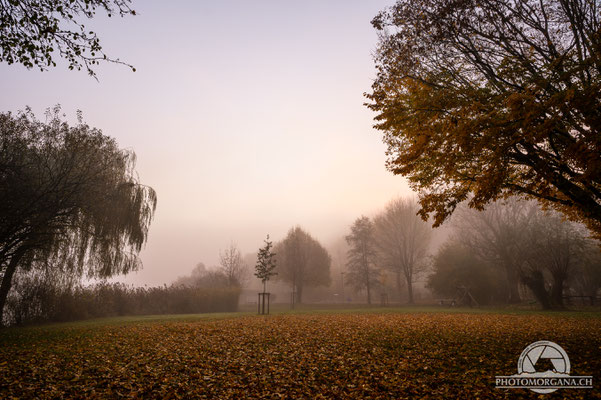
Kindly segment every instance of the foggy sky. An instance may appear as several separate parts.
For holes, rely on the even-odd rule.
[[[137,73],[119,65],[105,64],[97,68],[99,83],[82,72],[67,71],[63,62],[50,71],[28,70],[21,66],[0,64],[0,111],[17,111],[29,104],[41,119],[44,109],[60,103],[68,117],[74,121],[76,110],[82,109],[85,121],[117,140],[120,146],[137,152],[137,170],[142,183],[152,186],[158,193],[158,208],[147,245],[141,256],[145,268],[125,278],[125,282],[154,285],[168,283],[191,270],[200,260],[209,266],[218,263],[219,251],[234,240],[244,253],[256,252],[268,232],[274,240],[282,239],[288,229],[298,223],[326,246],[344,236],[355,218],[378,211],[394,196],[410,194],[406,181],[384,170],[385,148],[373,127],[373,114],[363,104],[375,73],[371,54],[378,40],[369,20],[392,1],[188,1],[166,2],[139,0],[133,3],[139,16],[122,18],[100,18],[87,24],[98,32],[107,54],[135,65]]]

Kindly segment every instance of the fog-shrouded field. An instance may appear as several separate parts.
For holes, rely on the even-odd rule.
[[[495,376],[515,374],[519,355],[529,343],[544,339],[560,344],[569,355],[572,375],[592,375],[601,370],[600,346],[601,320],[598,313],[557,313],[485,311],[386,308],[382,309],[333,309],[281,312],[268,316],[258,316],[248,313],[119,318],[25,328],[12,328],[0,332],[0,393],[3,398],[174,398],[236,399],[241,398],[352,398],[356,399],[427,398],[537,398],[537,394],[525,389],[495,389]],[[562,389],[548,398],[600,398],[598,389]]]

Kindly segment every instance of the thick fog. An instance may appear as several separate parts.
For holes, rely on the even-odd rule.
[[[341,239],[357,215],[374,213],[393,197],[410,193],[405,181],[384,170],[384,148],[372,127],[372,114],[363,104],[375,73],[371,55],[378,37],[369,22],[389,1],[355,2],[302,2],[248,1],[166,3],[155,1],[136,2],[138,17],[93,19],[88,26],[98,31],[107,52],[136,66],[136,72],[112,63],[97,67],[99,83],[82,72],[73,72],[61,65],[47,72],[29,71],[20,66],[0,64],[0,109],[18,111],[28,105],[41,117],[44,109],[59,103],[69,119],[75,120],[76,110],[81,110],[85,121],[117,140],[121,147],[135,150],[140,181],[156,190],[159,204],[146,247],[142,252],[143,270],[120,279],[129,283],[154,285],[172,282],[179,275],[187,274],[200,261],[211,267],[219,262],[219,252],[233,240],[244,254],[257,251],[267,233],[279,241],[292,226],[299,224],[325,245]]]

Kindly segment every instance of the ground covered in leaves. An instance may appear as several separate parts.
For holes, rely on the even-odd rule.
[[[570,357],[573,375],[593,375],[595,389],[563,389],[540,398],[601,398],[599,383],[601,379],[601,318],[593,316],[415,313],[395,313],[327,314],[256,316],[189,321],[170,320],[146,322],[5,329],[0,332],[0,398],[211,398],[218,399],[237,398],[355,398],[359,399],[382,398],[536,398],[536,394],[524,389],[494,389],[494,376],[516,374],[517,359],[525,346],[537,340],[551,340],[561,345]]]

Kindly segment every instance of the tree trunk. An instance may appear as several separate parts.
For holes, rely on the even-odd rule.
[[[12,257],[4,273],[0,287],[0,326],[3,326],[4,308],[8,294],[10,290],[12,283],[12,279],[17,268],[19,262],[25,252],[24,250],[18,250]]]
[[[519,303],[521,300],[519,292],[519,277],[516,270],[512,264],[505,264],[506,279],[508,287],[507,300],[509,304]]]
[[[525,274],[522,276],[522,280],[526,286],[530,289],[535,297],[539,302],[541,304],[542,308],[547,310],[552,308],[552,305],[550,297],[545,287],[543,275],[541,271],[534,271],[529,274]]]
[[[369,278],[366,283],[367,299],[368,306],[369,305],[371,305],[371,296],[370,285]]]
[[[414,304],[413,292],[412,281],[411,277],[407,277],[406,282],[407,280],[408,298],[408,304]]]
[[[553,274],[553,282],[551,290],[551,300],[553,307],[558,308],[563,308],[564,304],[563,299],[563,289],[565,278],[564,274]]]
[[[396,281],[397,289],[398,299],[399,305],[402,301],[402,283],[401,272],[402,271],[398,270],[396,272]]]
[[[302,303],[302,299],[303,285],[297,285],[296,292],[296,302],[297,304],[301,304]]]

